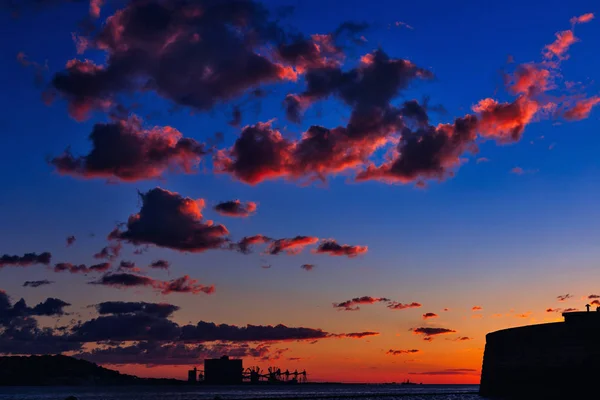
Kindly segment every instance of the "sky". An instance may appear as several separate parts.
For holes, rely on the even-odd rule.
[[[65,353],[139,376],[185,378],[187,370],[221,354],[244,358],[244,366],[306,370],[310,381],[375,382],[478,383],[486,334],[497,329],[562,320],[561,312],[598,304],[598,227],[600,90],[598,86],[600,25],[595,1],[496,2],[431,0],[422,2],[372,1],[275,1],[228,0],[2,1],[1,40],[0,151],[2,190],[0,205],[0,355]]]

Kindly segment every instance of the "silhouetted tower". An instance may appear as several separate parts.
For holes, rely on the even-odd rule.
[[[194,369],[190,370],[188,370],[188,382],[191,383],[196,383],[197,381],[197,369],[195,366]]]
[[[241,359],[231,359],[227,356],[224,356],[218,359],[204,359],[204,381],[208,384],[241,384],[243,377],[243,365]]]

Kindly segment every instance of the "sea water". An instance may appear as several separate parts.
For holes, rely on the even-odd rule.
[[[389,384],[383,385],[327,385],[262,386],[251,387],[245,386],[230,386],[226,387],[208,386],[148,386],[114,387],[0,387],[0,400],[64,400],[69,396],[74,396],[79,400],[207,400],[220,399],[224,400],[293,399],[297,400],[308,399],[314,400],[321,399],[330,399],[345,400],[354,399],[377,400],[473,400],[482,398],[476,394],[479,388],[477,385],[426,385],[406,386]]]

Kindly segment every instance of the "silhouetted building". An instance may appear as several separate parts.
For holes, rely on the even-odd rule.
[[[241,359],[230,359],[226,355],[218,359],[204,359],[204,381],[208,384],[241,384],[243,376],[243,364]]]
[[[196,383],[197,381],[197,369],[195,366],[194,369],[190,370],[188,370],[188,382],[192,383]]]
[[[485,397],[545,399],[552,398],[574,399],[583,393],[593,393],[592,398],[600,398],[600,389],[597,385],[598,366],[600,362],[600,312],[563,312],[564,322],[549,323],[506,329],[487,334],[484,354],[480,388],[480,394]]]

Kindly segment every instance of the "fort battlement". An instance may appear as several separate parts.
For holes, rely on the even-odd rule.
[[[489,333],[486,337],[486,344],[484,353],[480,389],[480,394],[485,397],[517,398],[522,397],[544,398],[571,395],[576,391],[585,391],[586,385],[595,382],[597,374],[596,368],[600,361],[600,311],[562,313],[565,321],[512,328]]]

